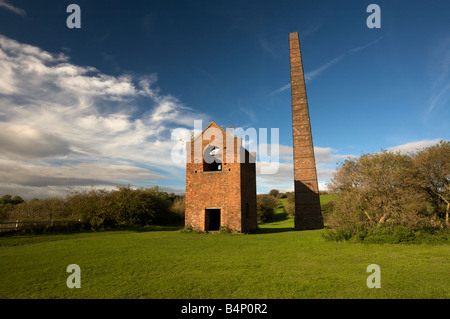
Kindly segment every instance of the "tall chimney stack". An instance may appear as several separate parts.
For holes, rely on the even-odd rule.
[[[295,229],[316,229],[323,228],[323,221],[321,211],[313,144],[311,130],[305,83],[300,48],[298,31],[289,33],[290,55],[291,81],[292,116],[293,116],[293,142],[294,164],[295,213]]]

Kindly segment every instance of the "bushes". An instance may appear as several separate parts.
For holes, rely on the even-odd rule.
[[[287,198],[284,203],[284,210],[287,216],[292,217],[296,216],[295,215],[295,194],[293,192],[287,193],[286,194]]]
[[[182,223],[184,222],[185,212],[185,196],[183,195],[181,196],[176,196],[173,201],[173,203],[170,208],[170,214],[166,214],[166,216],[170,216],[171,218],[170,220],[165,223],[170,224],[177,224]]]
[[[261,195],[257,195],[257,216],[258,222],[262,223],[266,222],[273,221],[273,220],[275,216],[275,210],[277,209],[279,201],[276,197],[266,194],[259,194]]]
[[[90,225],[84,222],[76,221],[53,221],[55,222],[47,221],[43,221],[39,222],[26,222],[20,223],[20,227],[16,230],[12,227],[10,231],[5,232],[5,234],[11,233],[30,234],[40,234],[52,232],[62,232],[83,231],[91,229]],[[0,234],[4,234],[3,232]]]
[[[333,241],[347,241],[351,239],[355,234],[349,229],[345,228],[338,228],[336,229],[328,230],[324,233],[322,235],[326,240]]]
[[[10,220],[31,221],[42,221],[61,220],[65,220],[70,219],[71,215],[68,208],[68,203],[64,199],[58,198],[48,198],[40,200],[34,199],[29,201],[25,201],[17,205],[9,212],[8,216]]]
[[[383,226],[369,228],[357,227],[343,227],[335,229],[328,229],[322,235],[326,240],[333,241],[346,241],[382,244],[386,243],[391,244],[420,243],[449,243],[450,237],[450,232],[446,230],[437,231],[432,229],[427,229],[415,230],[403,225],[381,225]]]
[[[330,191],[337,195],[335,200],[323,207],[326,226],[335,229],[326,233],[325,238],[333,240],[348,240],[397,243],[418,241],[418,231],[422,235],[438,234],[449,228],[450,194],[450,143],[442,141],[438,144],[425,149],[415,154],[404,154],[385,151],[373,154],[364,154],[357,158],[346,159],[338,168],[328,187]]]
[[[60,198],[34,199],[15,206],[8,214],[10,220],[30,221],[73,220],[89,226],[93,230],[118,228],[119,227],[142,226],[152,224],[176,224],[182,222],[184,217],[184,197],[168,194],[157,187],[133,189],[129,186],[109,191],[102,189],[92,189],[88,191],[74,191],[64,199]]]

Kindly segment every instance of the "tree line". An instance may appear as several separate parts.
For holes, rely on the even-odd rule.
[[[86,229],[96,230],[117,228],[121,227],[142,226],[153,224],[163,225],[174,224],[181,224],[184,220],[184,196],[177,195],[163,191],[158,187],[133,189],[129,186],[120,186],[113,190],[99,189],[92,188],[84,191],[73,191],[64,198],[56,197],[23,201],[9,206],[6,213],[2,217],[2,221],[50,221],[55,220],[79,221],[78,226],[82,225]]]

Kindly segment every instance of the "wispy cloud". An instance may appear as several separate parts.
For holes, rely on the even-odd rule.
[[[25,10],[18,8],[9,3],[7,0],[0,0],[0,7],[2,7],[14,13],[22,16],[26,16],[26,14]]]
[[[316,22],[316,23],[309,25],[306,29],[302,29],[301,32],[299,32],[300,39],[301,41],[313,35],[320,29],[322,25]]]
[[[312,80],[331,67],[336,64],[344,58],[348,56],[350,56],[371,46],[375,44],[385,37],[385,35],[384,35],[364,45],[353,48],[349,50],[345,53],[340,55],[340,56],[334,58],[330,61],[312,71],[305,74],[305,81],[310,81]]]
[[[367,48],[375,44],[381,40],[387,35],[385,34],[374,40],[364,45],[357,47],[353,48],[347,52],[350,54],[352,54]]]
[[[311,81],[312,80],[331,67],[339,62],[346,57],[356,53],[365,49],[373,45],[383,39],[386,36],[384,35],[364,45],[353,48],[342,54],[334,58],[328,62],[313,70],[309,72],[304,74],[305,82]],[[273,95],[286,91],[290,88],[290,83],[288,83],[268,94]]]
[[[259,45],[268,53],[273,57],[275,57],[276,56],[275,49],[269,42],[266,38],[262,36],[259,36],[257,37]]]
[[[316,77],[329,68],[337,63],[344,58],[347,54],[348,53],[344,54],[343,54],[335,58],[323,65],[318,68],[317,68],[312,71],[305,74],[305,80],[306,82],[310,81],[314,78]]]
[[[427,120],[429,115],[435,110],[444,108],[450,101],[450,37],[439,39],[439,42],[434,45],[430,55],[430,64],[429,71],[433,79],[430,91],[430,96],[428,106],[426,109],[424,119]]]
[[[249,122],[245,125],[241,125],[244,127],[248,127],[254,125],[257,121],[257,116],[253,110],[247,108],[241,107],[238,109],[245,114],[246,114],[249,120]]]
[[[54,194],[56,185],[62,192],[73,186],[89,186],[93,183],[107,185],[122,183],[155,184],[168,179],[176,180],[180,175],[184,175],[184,165],[171,162],[171,151],[176,142],[171,140],[171,131],[177,127],[192,127],[195,119],[207,121],[208,117],[186,106],[171,95],[162,95],[156,87],[157,76],[153,74],[138,78],[125,74],[118,76],[107,75],[92,67],[82,67],[71,63],[67,55],[50,53],[35,46],[24,44],[0,35],[0,128],[0,194],[12,189],[18,191],[22,189],[20,196]]]
[[[279,88],[275,90],[268,94],[271,96],[279,93],[280,93],[289,89],[290,89],[291,85],[292,84],[288,83]]]

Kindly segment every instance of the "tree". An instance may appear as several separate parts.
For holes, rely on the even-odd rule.
[[[419,173],[410,156],[392,152],[384,151],[374,154],[363,154],[358,158],[351,158],[344,161],[338,168],[328,187],[332,192],[339,194],[339,198],[335,203],[329,222],[336,227],[371,227],[387,223],[408,225],[414,229],[425,222],[424,213],[426,209],[424,202],[425,194],[420,185]]]
[[[0,204],[5,204],[10,203],[12,196],[8,194],[7,194],[3,196],[2,197],[0,200]]]
[[[275,189],[271,189],[273,190],[270,190],[269,195],[274,197],[278,197],[280,193],[279,190]]]
[[[24,202],[24,201],[21,197],[16,195],[17,196],[15,196],[11,199],[11,203],[14,205],[17,205]]]
[[[8,218],[8,213],[13,210],[14,206],[24,202],[24,201],[20,196],[16,196],[12,197],[12,196],[8,194],[3,196],[0,199],[0,220],[4,220]]]
[[[182,196],[176,196],[171,207],[171,211],[175,213],[177,215],[184,218],[185,212],[185,197],[184,195]]]
[[[433,205],[438,216],[442,214],[443,210],[440,204],[445,202],[445,223],[447,227],[450,227],[449,221],[450,205],[450,142],[446,141],[440,141],[440,143],[426,148],[418,152],[413,158],[414,163],[418,169],[422,182],[422,186],[426,191],[430,197],[430,201]]]
[[[259,221],[262,222],[267,222],[273,220],[273,219],[275,215],[275,210],[278,206],[278,199],[274,197],[267,194],[259,194],[261,195],[257,195],[257,216]]]

